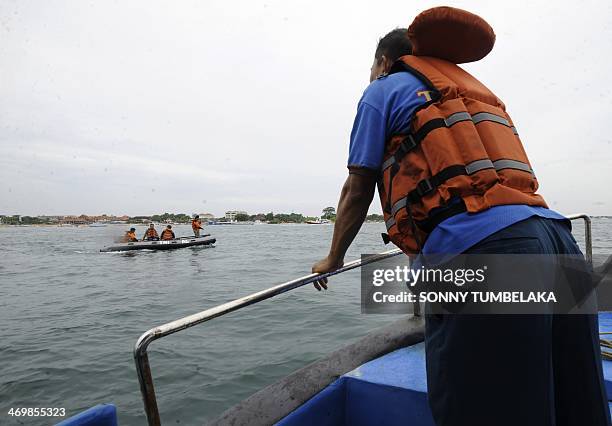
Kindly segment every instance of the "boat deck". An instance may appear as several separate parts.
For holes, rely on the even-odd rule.
[[[410,347],[400,349],[366,363],[341,377],[277,424],[281,426],[322,425],[348,425],[361,426],[379,424],[391,426],[405,425],[408,412],[411,426],[435,426],[427,401],[427,387],[425,365],[424,342]],[[603,364],[606,389],[612,412],[612,361],[603,360]],[[600,313],[600,332],[612,332],[612,313]]]
[[[415,426],[435,426],[427,401],[427,389],[424,348],[423,342],[396,350],[366,363],[343,375],[276,424],[282,426],[338,426],[342,425],[361,426],[381,425],[390,426],[408,425]],[[103,404],[90,409],[58,424],[62,426],[117,426],[116,408],[110,404]],[[603,369],[609,404],[612,410],[612,361],[603,360]],[[600,332],[612,332],[612,312],[599,314]],[[230,424],[222,421],[218,424]],[[235,424],[251,424],[239,422]]]

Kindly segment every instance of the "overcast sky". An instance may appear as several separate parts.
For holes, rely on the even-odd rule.
[[[0,214],[152,214],[158,212],[211,212],[219,216],[231,208],[256,212],[299,212],[318,216],[324,206],[337,204],[338,193],[345,178],[349,136],[358,100],[368,83],[369,70],[378,38],[397,26],[407,27],[419,11],[440,4],[426,1],[169,1],[0,1]],[[466,67],[503,99],[519,131],[540,182],[540,192],[554,209],[564,213],[612,214],[612,59],[612,2],[556,1],[524,2],[449,1],[449,5],[465,8],[486,18],[497,34],[497,44],[489,57]],[[381,211],[376,198],[370,211]]]

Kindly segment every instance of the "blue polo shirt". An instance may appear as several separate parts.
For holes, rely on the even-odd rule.
[[[348,166],[351,173],[366,171],[378,173],[381,167],[387,139],[394,134],[408,131],[416,108],[427,101],[429,94],[421,81],[408,72],[398,72],[375,80],[367,87],[359,103],[350,139]],[[466,212],[450,217],[438,225],[430,234],[423,248],[423,254],[457,254],[462,253],[490,235],[515,223],[526,219],[535,215],[546,218],[565,220],[564,216],[547,208],[522,205],[507,205],[494,207],[475,214]]]

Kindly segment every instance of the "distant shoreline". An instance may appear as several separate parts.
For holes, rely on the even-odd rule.
[[[169,224],[174,226],[178,226],[182,225],[189,226],[191,222],[172,222],[150,221],[145,221],[141,222],[111,223],[99,222],[74,224],[64,223],[60,224],[56,223],[44,223],[22,224],[0,223],[0,228],[19,227],[38,227],[45,228],[49,227],[70,228],[90,228],[112,226],[124,227],[131,226],[139,226],[146,227],[149,223],[153,223],[157,226],[164,226]],[[204,226],[224,226],[257,225],[301,225],[318,226],[333,225],[334,221],[327,224],[308,224],[305,222],[269,222],[263,221],[255,223],[250,220],[245,222],[222,223],[216,224],[210,224],[206,222],[201,223]],[[591,215],[591,219],[612,219],[612,215]],[[384,223],[384,220],[368,219],[363,223]]]
[[[50,227],[67,228],[91,228],[111,226],[123,227],[130,226],[137,226],[146,227],[150,222],[146,223],[127,223],[123,224],[111,223],[95,226],[90,226],[90,224],[80,224],[76,225],[66,224],[0,224],[0,228],[19,227],[37,227],[46,228]],[[326,224],[308,224],[304,222],[288,222],[272,223],[262,222],[261,225],[308,225],[314,227],[318,225],[324,226],[327,225],[333,225],[333,222]],[[188,227],[191,223],[173,223],[151,222],[158,226],[170,225],[177,226],[183,225]],[[244,225],[239,223],[233,224],[222,224],[210,225],[203,223],[202,225],[207,227],[228,226],[237,226]],[[385,223],[381,220],[368,220],[363,223]],[[245,225],[252,225],[252,223],[244,224]]]

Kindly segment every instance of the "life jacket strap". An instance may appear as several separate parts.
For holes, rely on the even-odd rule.
[[[438,209],[427,218],[422,220],[415,220],[415,224],[419,229],[428,234],[432,232],[435,227],[448,218],[467,211],[467,208],[463,200],[460,199],[459,201],[448,206]],[[386,229],[390,230],[396,223],[394,216],[391,216],[385,223]],[[398,210],[407,206],[404,198],[401,203],[401,207],[396,203]],[[383,234],[383,242],[384,240],[386,245],[389,241],[389,237],[387,233]]]
[[[455,177],[463,175],[468,175],[467,166],[461,165],[453,165],[444,169],[432,177],[419,181],[415,189],[411,191],[407,196],[408,203],[417,203],[425,196],[432,192],[445,182]],[[491,164],[490,168],[493,168],[493,164],[489,161]]]
[[[427,219],[416,221],[416,225],[423,231],[428,234],[432,232],[436,226],[445,220],[451,217],[456,215],[467,211],[467,208],[462,199],[458,202],[443,208],[441,208],[437,211],[429,216]]]
[[[511,129],[514,135],[518,135],[516,128],[504,117],[495,114],[484,112],[477,113],[472,116],[467,112],[456,112],[445,118],[437,118],[430,120],[425,123],[415,132],[406,134],[395,153],[384,162],[381,167],[381,172],[383,172],[389,167],[400,162],[403,157],[418,146],[430,132],[436,129],[444,127],[449,128],[458,123],[465,121],[471,121],[476,125],[485,121],[494,122],[505,126]],[[401,136],[401,134],[396,134],[391,137]]]
[[[494,169],[498,171],[505,169],[514,169],[529,173],[533,176],[534,174],[529,164],[515,160],[503,159],[497,160],[493,162],[489,159],[480,159],[472,162],[466,165],[457,165],[449,166],[430,178],[424,179],[418,182],[415,189],[409,192],[406,197],[401,198],[392,205],[391,212],[392,218],[387,221],[389,223],[395,214],[407,205],[407,203],[417,203],[425,196],[431,193],[447,181],[458,176],[468,176],[486,169]],[[395,224],[394,219],[392,224],[387,226],[388,229]]]

